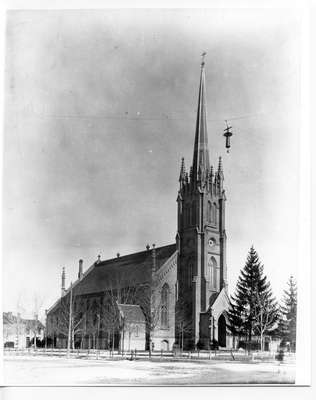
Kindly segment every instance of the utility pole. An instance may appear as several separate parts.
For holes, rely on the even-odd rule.
[[[34,349],[38,348],[37,347],[37,337],[38,321],[38,316],[37,311],[34,316],[35,320],[34,325]]]
[[[46,308],[45,313],[45,349],[47,349],[47,331],[48,333],[47,328],[47,323],[48,319],[47,314],[48,314],[48,310]]]
[[[71,336],[72,328],[72,283],[71,281],[70,288],[70,294],[69,311],[69,315],[68,330],[68,334],[67,351],[67,358],[69,358],[71,345],[71,340],[72,334]]]

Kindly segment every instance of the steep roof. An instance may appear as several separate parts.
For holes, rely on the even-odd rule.
[[[84,273],[82,278],[73,283],[73,293],[76,295],[83,295],[103,292],[110,288],[113,289],[139,285],[148,283],[150,281],[153,262],[153,251],[152,249],[97,262],[96,262]],[[176,244],[173,244],[155,248],[156,258],[156,268],[158,269],[176,252]],[[58,304],[59,300],[48,310],[49,312]]]
[[[210,296],[209,301],[209,307],[212,307],[216,300],[219,295],[219,293],[214,293]]]
[[[140,306],[136,305],[124,304],[118,304],[118,308],[126,322],[143,323],[145,323],[145,318]]]

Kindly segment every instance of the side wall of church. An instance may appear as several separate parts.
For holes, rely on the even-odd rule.
[[[175,339],[175,308],[177,292],[177,251],[170,258],[154,275],[154,283],[155,287],[153,299],[153,313],[155,321],[154,322],[154,328],[152,336],[152,348],[155,350],[166,350],[164,351],[172,350]]]

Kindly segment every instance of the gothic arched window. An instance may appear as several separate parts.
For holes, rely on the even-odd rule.
[[[188,222],[187,217],[188,219],[188,210],[186,206],[184,206],[183,209],[183,226],[187,226]]]
[[[192,213],[191,207],[189,204],[187,207],[187,225],[190,226],[191,224],[191,211]]]
[[[196,218],[196,205],[195,200],[192,204],[191,209],[191,225],[194,225],[196,221],[194,220],[196,220],[195,216]]]
[[[217,269],[217,263],[214,257],[211,257],[209,260],[208,264],[210,277],[210,281],[211,287],[215,288],[216,290],[217,286],[217,279],[218,281],[217,274],[218,276]]]
[[[212,206],[211,211],[211,222],[215,224],[217,219],[217,208],[215,202]]]
[[[168,284],[164,284],[162,288],[161,295],[161,328],[168,328],[169,316],[169,288]]]
[[[193,272],[193,266],[192,262],[189,262],[187,272],[187,283],[188,287],[191,287],[192,286]]]
[[[210,201],[208,201],[207,214],[207,220],[210,222],[212,222],[212,205]]]

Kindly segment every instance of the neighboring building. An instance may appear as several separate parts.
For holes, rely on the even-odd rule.
[[[37,319],[22,319],[19,313],[16,317],[10,312],[3,312],[3,336],[4,348],[8,347],[22,349],[26,348],[31,346],[34,341],[35,333],[38,341],[42,341],[44,337],[44,325]]]
[[[121,315],[129,320],[129,304],[137,305],[139,319],[141,308],[146,324],[146,349],[151,345],[155,350],[171,349],[175,343],[186,348],[201,347],[208,348],[213,340],[218,341],[221,347],[232,346],[226,330],[226,311],[228,306],[226,253],[225,208],[226,195],[223,186],[224,177],[222,164],[220,158],[216,170],[211,166],[209,157],[206,110],[204,61],[201,67],[197,117],[192,165],[188,174],[182,158],[179,181],[180,186],[177,197],[178,211],[178,224],[175,244],[156,248],[147,246],[147,250],[117,258],[101,261],[100,258],[84,273],[81,259],[79,263],[78,279],[71,288],[65,290],[65,273],[63,269],[61,298],[47,312],[47,331],[56,346],[65,346],[67,335],[67,318],[71,296],[74,303],[72,316],[77,322],[71,325],[81,327],[72,333],[73,343],[85,347],[91,346],[91,339],[97,331],[99,347],[104,348],[111,346],[118,347],[123,338],[122,326],[116,325],[114,319],[109,310],[113,309],[115,301],[119,303]],[[124,347],[126,337],[124,332]]]
[[[136,350],[144,350],[146,343],[146,322],[144,314],[140,306],[136,305],[118,304],[118,307],[120,315],[120,322],[122,326],[122,334],[121,349],[125,351]]]

